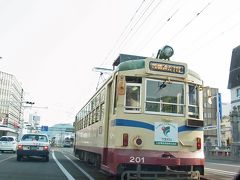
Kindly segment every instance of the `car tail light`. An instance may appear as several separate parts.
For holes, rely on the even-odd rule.
[[[124,147],[128,146],[128,135],[129,134],[125,133],[123,135],[123,145]]]
[[[48,146],[44,146],[43,148],[44,150],[48,150]]]
[[[18,149],[23,149],[23,145],[21,144],[19,144],[18,147]]]
[[[201,149],[201,138],[197,137],[199,138],[196,138],[196,139],[197,145],[196,143],[197,149]]]

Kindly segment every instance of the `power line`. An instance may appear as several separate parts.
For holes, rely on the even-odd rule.
[[[196,41],[197,43],[199,39],[203,39],[201,38],[207,34],[209,34],[209,32],[213,31],[215,27],[216,27],[220,24],[224,22],[229,19],[230,15],[231,17],[232,15],[233,14],[226,16],[222,19],[221,19],[214,24],[210,27],[204,32],[198,36],[198,37],[193,40],[193,44],[195,44]],[[239,12],[240,9],[238,8],[239,9],[235,9],[237,10],[232,13],[234,14],[236,14],[234,13]]]
[[[145,0],[143,0],[137,9],[134,14],[131,18],[127,25],[125,27],[123,31],[120,35],[116,42],[115,43],[113,47],[108,53],[104,60],[101,64],[101,66],[106,62],[108,58],[111,54],[117,45],[120,41],[120,40],[124,34],[130,26],[130,25],[139,11],[142,7],[145,2]]]
[[[189,54],[192,54],[196,51],[203,48],[204,47],[209,46],[211,44],[215,41],[222,36],[224,36],[226,33],[231,31],[240,25],[240,21],[234,24],[234,25],[227,29],[223,31],[222,31],[218,34],[208,41],[206,42],[202,45],[197,48],[194,49],[196,50],[194,50]]]
[[[152,14],[157,8],[160,4],[161,4],[162,0],[158,2],[158,3],[152,10],[145,18],[135,31],[135,33],[134,31],[130,37],[127,42],[126,41],[124,45],[128,42],[134,37],[144,24],[150,16],[151,14],[152,16]]]
[[[199,17],[200,14],[207,9],[207,8],[213,1],[213,0],[210,2],[199,11],[194,17],[189,20],[191,21],[189,21],[176,33],[171,37],[167,44],[169,44],[169,42],[176,38],[179,34],[187,28],[197,17]]]
[[[133,31],[136,26],[140,21],[148,10],[152,5],[153,4],[155,0],[152,0],[150,4],[144,9],[142,14],[141,15],[135,23],[126,34],[125,36],[121,42],[118,46],[114,52],[113,50],[113,56],[114,54],[114,53],[120,49],[121,49],[122,46],[125,41],[128,37],[131,32]]]
[[[140,51],[150,43],[148,42],[151,42],[154,37],[168,24],[179,11],[182,6],[181,6],[178,8],[167,18],[164,17],[163,19],[164,23],[161,27],[160,25],[158,29],[157,27],[157,31],[156,29],[154,33],[151,34],[153,35],[149,36],[147,37],[149,37],[145,42],[141,48],[139,48],[139,52]],[[174,3],[174,6],[171,7],[167,14],[169,14],[169,12],[178,4]],[[151,32],[153,32],[153,31],[152,29]],[[159,23],[156,24],[159,25]],[[153,29],[155,29],[154,27]]]

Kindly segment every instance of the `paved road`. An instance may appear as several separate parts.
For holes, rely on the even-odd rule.
[[[231,161],[213,160],[207,160],[205,166],[205,177],[212,180],[230,180],[235,179],[238,174],[239,176],[240,168],[240,162],[235,161]]]
[[[91,166],[81,162],[80,160],[73,156],[72,149],[70,148],[53,148],[50,157],[49,162],[45,162],[43,159],[39,158],[24,159],[20,162],[16,161],[16,154],[8,153],[0,153],[0,179],[7,180],[68,180],[114,180],[114,178],[106,176],[97,169],[92,167]],[[230,161],[218,161],[207,161],[205,169],[205,178],[213,180],[229,180],[233,179],[238,173],[240,169],[240,162]]]
[[[0,153],[0,179],[7,180],[68,180],[66,179],[73,180],[112,180],[112,179],[101,173],[96,169],[88,165],[82,163],[76,158],[72,154],[72,152],[65,152],[60,149],[53,149],[51,153],[50,152],[49,162],[45,162],[45,160],[40,158],[23,159],[22,161],[18,162],[16,159],[16,154],[8,153]]]

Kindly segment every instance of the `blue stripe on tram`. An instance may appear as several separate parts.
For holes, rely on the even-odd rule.
[[[155,125],[144,122],[134,120],[120,119],[115,119],[115,126],[119,126],[136,127],[146,129],[153,131],[154,131],[154,126]],[[204,128],[195,127],[191,127],[183,125],[183,126],[178,127],[178,132],[189,131],[202,131],[203,129]]]

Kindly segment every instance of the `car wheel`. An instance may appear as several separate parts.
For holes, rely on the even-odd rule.
[[[21,161],[21,157],[22,158],[20,155],[17,155],[17,161]]]
[[[46,162],[49,162],[49,156],[46,156]]]

